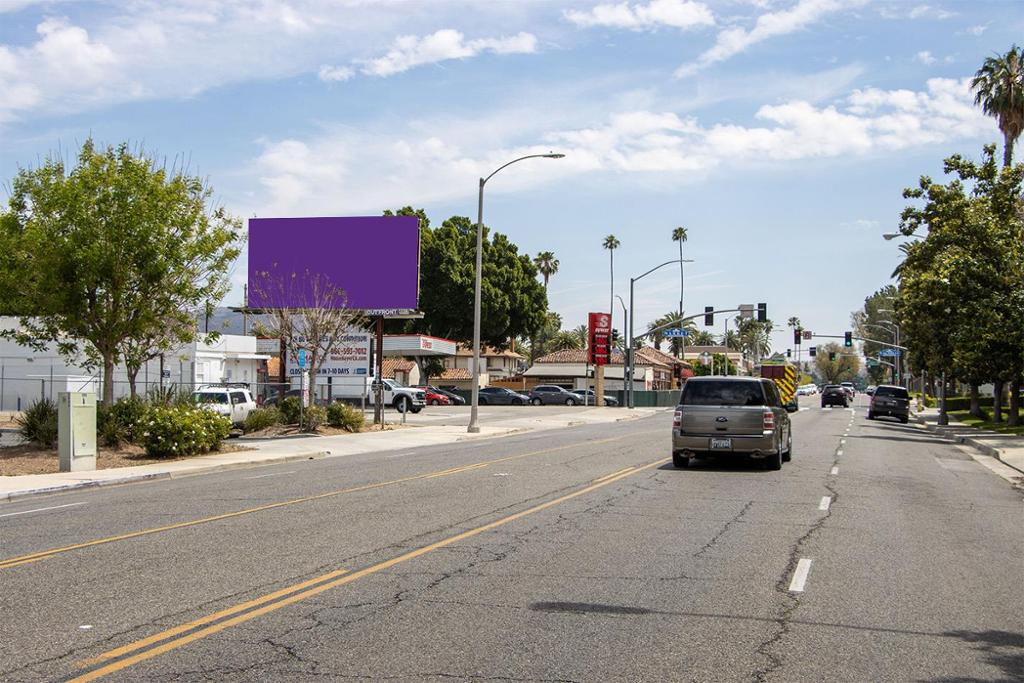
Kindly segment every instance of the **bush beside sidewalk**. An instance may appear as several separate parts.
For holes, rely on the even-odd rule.
[[[939,413],[937,409],[929,408],[915,415],[915,419],[929,430],[952,440],[972,447],[999,460],[1010,467],[1024,474],[1024,436],[980,429],[956,420],[950,415],[949,425],[938,425]]]

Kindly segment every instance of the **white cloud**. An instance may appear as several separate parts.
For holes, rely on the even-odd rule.
[[[346,81],[354,76],[355,71],[352,67],[344,66],[338,66],[322,65],[317,73],[320,80],[328,82],[335,82]]]
[[[941,20],[947,19],[956,16],[956,13],[939,8],[932,7],[928,5],[917,5],[910,10],[907,15],[910,19],[925,18],[933,18]]]
[[[976,25],[967,28],[966,31],[969,34],[975,36],[981,36],[987,29],[989,25]]]
[[[676,77],[681,78],[689,76],[712,64],[726,60],[767,39],[791,33],[805,28],[831,13],[850,9],[863,4],[866,0],[801,0],[785,10],[767,12],[758,16],[753,28],[730,27],[719,32],[715,44],[700,55],[696,61],[682,65],[675,72]]]
[[[862,219],[856,219],[856,220],[840,223],[839,227],[844,230],[861,231],[876,230],[880,224],[878,220]]]
[[[669,111],[636,110],[615,112],[592,124],[545,130],[532,110],[505,111],[492,120],[417,122],[403,132],[342,128],[310,140],[285,139],[266,143],[255,164],[266,202],[256,209],[261,216],[325,212],[376,212],[399,201],[416,205],[467,197],[476,186],[476,179],[516,156],[554,150],[568,154],[560,161],[537,160],[507,173],[494,191],[504,192],[594,172],[626,176],[637,174],[646,185],[653,180],[664,183],[691,182],[719,169],[747,168],[819,158],[838,158],[890,153],[914,147],[993,135],[995,124],[974,106],[967,79],[931,79],[922,91],[867,89],[855,90],[836,104],[821,106],[800,100],[762,106],[755,113],[755,124],[702,123],[697,119]],[[525,137],[540,144],[516,144]]]
[[[462,33],[453,29],[443,29],[423,37],[408,35],[397,38],[392,48],[382,57],[366,61],[362,69],[363,73],[376,76],[389,76],[406,71],[416,66],[456,59],[462,59],[475,56],[483,52],[492,52],[497,54],[532,53],[536,52],[537,40],[532,34],[524,32],[509,37],[476,39],[467,41]]]
[[[918,51],[915,56],[915,60],[922,64],[927,65],[932,65],[937,61],[930,51]]]
[[[662,26],[685,29],[714,25],[715,21],[712,11],[704,4],[690,0],[652,0],[646,4],[638,3],[631,5],[627,2],[598,4],[588,11],[570,10],[563,13],[566,19],[581,27],[592,27],[597,26],[637,30],[650,29]]]

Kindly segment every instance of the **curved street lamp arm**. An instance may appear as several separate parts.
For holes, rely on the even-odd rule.
[[[512,160],[499,167],[489,175],[481,179],[481,187],[495,175],[506,167],[523,160],[533,158],[560,158],[565,155],[559,154],[548,153],[546,154],[535,154],[523,156]]]
[[[630,279],[634,280],[632,281],[637,281],[665,266],[676,263],[680,263],[680,259],[673,259],[675,260],[668,261],[659,265],[636,277]]]

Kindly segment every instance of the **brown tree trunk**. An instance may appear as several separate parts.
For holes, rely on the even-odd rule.
[[[970,386],[970,415],[979,418],[983,417],[981,410],[979,396],[979,385],[973,382]]]
[[[103,368],[103,403],[108,406],[113,404],[113,393],[114,387],[113,383],[114,363],[113,354],[102,354]]]
[[[139,368],[134,368],[128,367],[128,380],[130,392],[130,398],[134,400],[137,396],[136,381]]]
[[[1003,167],[1009,167],[1012,165],[1012,161],[1014,145],[1014,140],[1008,131],[1007,133],[1004,133],[1004,148]]]
[[[1008,421],[1008,425],[1013,426],[1018,426],[1020,422],[1019,409],[1019,400],[1021,381],[1019,377],[1010,382],[1009,410]]]
[[[1002,412],[1003,404],[1003,394],[1004,384],[1003,380],[995,380],[993,383],[994,389],[993,412],[993,422],[998,423],[1003,422],[1003,416]]]

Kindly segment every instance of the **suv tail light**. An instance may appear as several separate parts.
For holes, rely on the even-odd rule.
[[[682,415],[682,409],[677,409],[674,414],[673,423],[673,429],[678,429],[681,427]]]
[[[775,425],[775,419],[774,412],[771,410],[766,408],[763,412],[763,431],[774,431]]]

